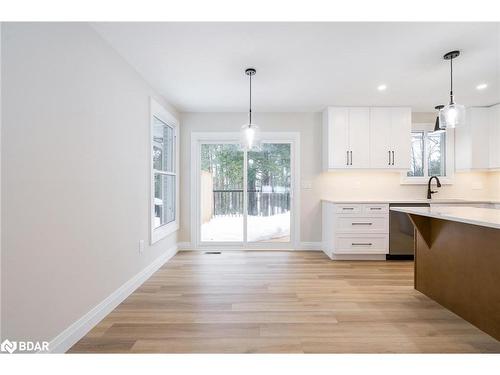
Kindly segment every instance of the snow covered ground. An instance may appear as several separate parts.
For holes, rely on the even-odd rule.
[[[248,216],[248,242],[266,241],[288,242],[290,234],[290,212],[287,213],[264,217],[265,216]],[[212,218],[209,222],[202,224],[201,233],[202,241],[239,242],[243,241],[243,216],[217,216]]]

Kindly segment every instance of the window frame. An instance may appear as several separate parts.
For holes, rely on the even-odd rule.
[[[446,176],[439,176],[441,184],[450,185],[454,183],[454,172],[455,168],[454,153],[454,129],[449,129],[446,131],[445,152]],[[405,185],[416,185],[427,184],[430,177],[428,174],[428,165],[427,160],[424,160],[424,176],[418,176],[414,177],[406,175],[409,170],[401,171],[400,184]],[[424,132],[424,158],[427,159],[427,135],[433,132],[435,124],[433,123],[414,123],[412,126],[411,132]]]
[[[153,98],[150,98],[150,131],[149,135],[150,171],[150,243],[153,244],[179,230],[179,186],[180,182],[179,173],[179,121],[163,106]],[[174,216],[174,220],[156,228],[154,227],[155,221],[155,174],[167,175],[175,177]],[[173,172],[163,171],[154,169],[154,131],[155,119],[157,119],[173,129]]]

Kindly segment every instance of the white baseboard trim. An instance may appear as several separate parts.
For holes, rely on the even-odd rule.
[[[320,242],[300,242],[299,247],[290,249],[281,249],[277,248],[276,250],[305,251],[321,251],[322,243]],[[212,249],[212,247],[208,247],[196,248],[189,242],[179,242],[178,247],[179,251],[207,251]],[[233,250],[231,251],[238,250],[268,250],[264,248],[242,248],[244,247],[237,248],[233,247],[229,248],[222,246],[214,246],[219,250],[227,250],[225,251]]]
[[[357,260],[376,261],[385,261],[386,259],[386,255],[384,254],[332,254],[329,259],[340,261],[346,260],[349,261]]]
[[[180,251],[185,250],[194,250],[193,246],[192,246],[191,242],[178,242],[177,246]]]
[[[52,340],[49,342],[49,353],[64,353],[69,349],[79,340],[83,337],[107,315],[140,286],[155,272],[172,257],[178,252],[178,246],[173,246],[166,251],[145,268],[121,286],[105,299],[91,310],[67,328]]]
[[[322,242],[301,242],[300,245],[300,249],[297,250],[321,251],[322,249]]]

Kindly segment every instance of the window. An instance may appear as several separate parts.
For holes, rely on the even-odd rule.
[[[411,137],[411,150],[410,169],[406,172],[402,173],[402,184],[417,184],[426,183],[429,177],[434,175],[439,176],[442,183],[451,184],[453,175],[453,131],[441,132],[434,132],[432,124],[419,124],[413,126]]]
[[[158,103],[152,99],[151,102],[151,148],[152,172],[151,176],[152,180],[151,198],[151,243],[155,242],[178,229],[178,217],[177,213],[178,205],[178,141],[177,132],[178,124],[177,120]]]

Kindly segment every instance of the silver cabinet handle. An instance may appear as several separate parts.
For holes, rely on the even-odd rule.
[[[371,225],[374,223],[368,222],[360,222],[356,223],[352,223],[352,225]]]
[[[370,210],[381,210],[381,208],[379,207],[371,207]]]
[[[389,149],[388,154],[388,165],[391,165],[391,152]]]
[[[394,155],[394,151],[392,151],[392,165],[394,165],[394,158],[395,160]]]
[[[341,209],[346,210],[354,210],[354,208],[352,207],[344,207]]]
[[[352,167],[352,151],[350,151],[350,164]]]
[[[372,243],[352,243],[352,246],[372,246]]]
[[[349,152],[347,149],[346,154],[346,165],[349,165]]]

